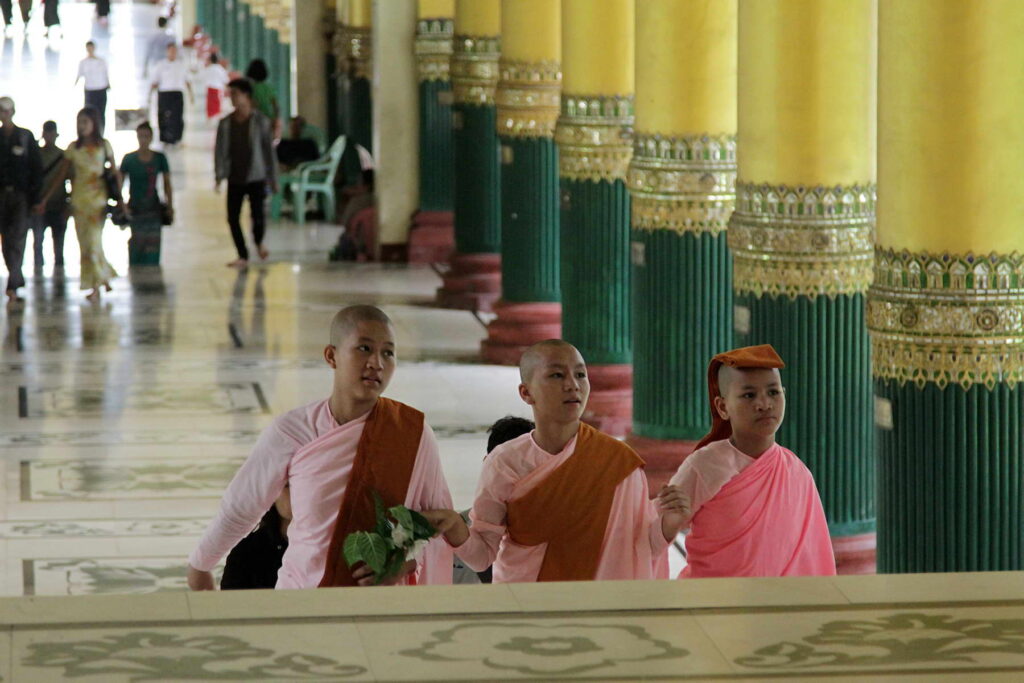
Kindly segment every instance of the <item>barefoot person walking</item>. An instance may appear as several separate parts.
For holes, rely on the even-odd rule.
[[[229,267],[244,267],[248,265],[248,251],[241,227],[240,216],[243,203],[248,197],[252,222],[253,238],[260,258],[264,260],[270,255],[263,245],[265,226],[264,201],[268,184],[273,192],[277,192],[277,173],[272,141],[272,125],[270,120],[253,106],[251,82],[246,79],[235,79],[228,84],[228,92],[235,111],[221,120],[218,126],[215,145],[215,191],[219,192],[221,183],[227,179],[227,211],[229,225],[238,255],[237,259],[228,263]]]

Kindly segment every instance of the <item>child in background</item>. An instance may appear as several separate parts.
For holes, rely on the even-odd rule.
[[[227,70],[220,62],[218,53],[214,52],[209,55],[209,62],[202,72],[201,78],[206,88],[206,114],[208,120],[219,117],[222,111],[222,98],[230,80]]]

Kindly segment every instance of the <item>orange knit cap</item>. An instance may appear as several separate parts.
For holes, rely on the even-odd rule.
[[[714,400],[720,393],[718,382],[718,372],[723,365],[739,369],[756,368],[785,368],[785,363],[770,344],[739,348],[718,354],[712,358],[708,368],[708,393],[712,422],[711,430],[697,445],[695,450],[715,441],[729,438],[732,432],[730,422],[721,418],[714,406]]]

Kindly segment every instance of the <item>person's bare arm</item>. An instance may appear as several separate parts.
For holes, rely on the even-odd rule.
[[[438,534],[443,536],[452,547],[458,547],[464,544],[469,537],[469,531],[468,527],[460,514],[453,510],[433,510],[420,513],[437,529]]]
[[[61,162],[53,179],[47,187],[43,191],[38,202],[33,208],[33,212],[40,215],[44,213],[45,206],[50,197],[60,184],[65,182],[70,170],[71,163],[70,159],[64,158]]]
[[[658,494],[658,507],[661,514],[661,525],[664,538],[668,541],[672,541],[684,527],[689,518],[689,510],[690,504],[689,497],[677,486],[667,485]]]

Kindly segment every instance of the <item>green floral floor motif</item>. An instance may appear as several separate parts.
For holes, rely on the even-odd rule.
[[[529,675],[567,675],[610,668],[622,663],[630,663],[688,656],[688,651],[652,637],[644,628],[631,625],[606,625],[571,623],[554,624],[481,622],[464,624],[433,633],[430,641],[415,649],[401,651],[400,655],[431,661],[477,661],[492,669],[513,671]]]
[[[133,682],[172,680],[221,680],[246,681],[317,680],[345,678],[366,673],[365,667],[340,664],[334,660],[320,656],[297,653],[277,655],[270,649],[251,646],[240,638],[225,636],[182,637],[174,634],[153,632],[136,632],[73,642],[35,643],[29,646],[30,653],[21,661],[24,667],[63,667],[63,677],[68,678],[119,674],[129,676]],[[260,663],[242,664],[229,668],[234,661],[254,659],[267,661]]]
[[[930,615],[918,613],[899,613],[875,619],[834,621],[820,625],[818,633],[802,638],[802,642],[782,642],[758,649],[753,655],[737,658],[736,663],[743,666],[762,669],[812,667],[865,666],[959,663],[982,664],[979,658],[988,655],[1015,655],[1020,657],[1020,666],[1024,666],[1024,619],[989,620],[956,618],[948,615]]]

